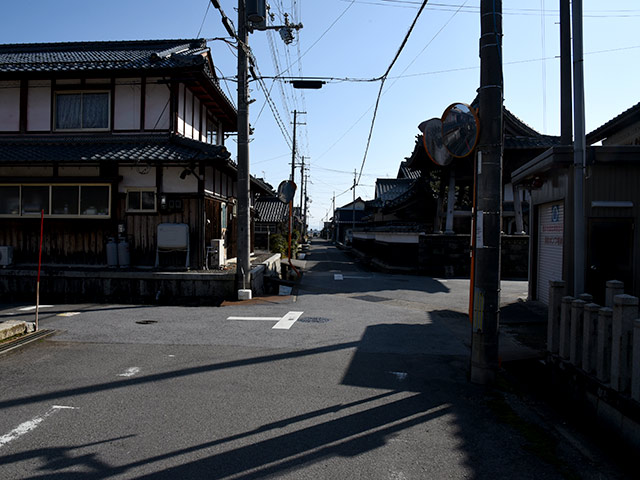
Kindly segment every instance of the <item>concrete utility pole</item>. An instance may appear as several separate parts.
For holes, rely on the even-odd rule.
[[[586,165],[585,110],[584,87],[583,54],[583,47],[582,0],[572,0],[573,53],[574,107],[574,161],[573,168],[574,172],[573,183],[573,235],[574,251],[573,292],[576,297],[584,292],[585,260],[585,227],[583,191],[584,175]]]
[[[475,268],[474,277],[471,367],[470,378],[473,383],[486,384],[493,382],[498,368],[498,345],[499,311],[502,193],[503,108],[502,41],[502,0],[481,0],[481,34],[480,45],[481,73],[479,93],[479,118],[481,127],[478,145],[477,176],[476,227],[474,249]]]
[[[571,41],[571,9],[570,0],[560,0],[560,74],[561,78],[560,83],[561,117],[561,145],[572,145],[572,106]]]
[[[305,237],[304,236],[305,230],[304,203],[305,187],[305,175],[304,171],[305,165],[305,157],[301,155],[301,169],[300,184],[301,182],[300,189],[300,202],[301,224],[302,222],[301,229],[301,238]]]
[[[250,289],[251,284],[250,271],[250,173],[249,150],[249,114],[248,91],[248,63],[247,52],[249,41],[249,34],[245,11],[245,0],[238,0],[238,103],[238,142],[237,146],[238,178],[237,192],[238,196],[237,257],[236,285],[238,290]]]

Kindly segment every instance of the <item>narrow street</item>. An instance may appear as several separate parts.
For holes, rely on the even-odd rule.
[[[328,242],[315,239],[304,266],[304,275],[293,296],[267,297],[245,302],[229,302],[220,307],[171,307],[124,305],[56,305],[42,309],[41,328],[57,330],[57,334],[0,357],[0,462],[3,479],[102,478],[191,478],[376,479],[503,478],[507,479],[622,478],[610,465],[595,463],[549,429],[536,427],[537,440],[549,448],[544,454],[532,446],[532,439],[503,415],[512,408],[501,393],[472,385],[466,380],[468,361],[468,321],[466,317],[468,280],[385,274],[367,270]],[[502,301],[514,302],[525,294],[526,282],[503,282]],[[33,315],[14,306],[1,309],[0,315],[18,318]]]

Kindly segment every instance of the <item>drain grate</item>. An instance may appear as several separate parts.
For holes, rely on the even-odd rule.
[[[331,319],[323,317],[303,317],[299,319],[298,318],[298,322],[307,323],[326,323],[331,321]]]
[[[0,354],[3,354],[20,347],[28,344],[34,341],[53,335],[57,331],[53,330],[40,330],[37,332],[30,333],[13,340],[9,340],[5,342],[0,345]]]
[[[350,298],[371,302],[380,302],[392,300],[389,298],[382,297],[371,295],[364,295],[362,296],[355,296]]]
[[[144,325],[154,324],[158,322],[154,320],[141,320],[134,323]]]

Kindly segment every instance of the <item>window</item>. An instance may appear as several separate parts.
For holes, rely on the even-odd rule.
[[[156,201],[156,194],[155,189],[128,189],[126,193],[126,210],[129,212],[154,212],[157,210]]]
[[[111,185],[57,185],[0,185],[0,217],[26,217],[38,215],[44,210],[45,215],[55,217],[67,217],[74,218],[89,217],[110,218]]]
[[[110,97],[109,92],[95,91],[97,92],[57,92],[55,98],[55,130],[69,130],[90,129],[97,130],[109,128]]]

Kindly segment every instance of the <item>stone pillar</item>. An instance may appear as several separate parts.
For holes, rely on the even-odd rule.
[[[560,329],[561,308],[562,298],[564,295],[566,285],[564,281],[550,281],[549,294],[548,319],[547,332],[547,350],[551,353],[556,355],[559,351]]]
[[[640,318],[633,321],[633,341],[632,364],[631,394],[633,399],[637,402],[640,402]]]
[[[616,295],[620,295],[624,294],[624,283],[620,281],[616,280],[611,280],[606,282],[605,307],[613,308],[613,300]]]
[[[600,309],[600,306],[594,303],[588,303],[584,306],[583,325],[582,354],[582,369],[588,373],[594,373],[596,369],[597,347],[597,333],[598,313]]]
[[[583,294],[578,295],[578,299],[582,300],[586,303],[590,303],[593,302],[593,297],[591,294],[585,293],[581,293]]]
[[[572,364],[580,368],[582,364],[582,348],[583,326],[584,307],[587,303],[583,300],[577,299],[572,301],[571,306],[570,335],[570,352],[569,359]]]
[[[570,351],[570,336],[571,314],[571,304],[575,298],[570,296],[566,296],[562,298],[561,305],[560,331],[559,338],[559,356],[564,359],[569,359]]]
[[[611,385],[614,390],[621,392],[626,392],[630,386],[631,366],[631,342],[632,338],[633,322],[638,316],[638,298],[628,295],[623,294],[621,295],[616,295],[613,300],[614,303],[612,325],[612,345],[611,368]]]
[[[612,324],[613,309],[606,307],[600,309],[598,313],[597,342],[596,376],[601,383],[606,383],[610,382],[611,366]]]

